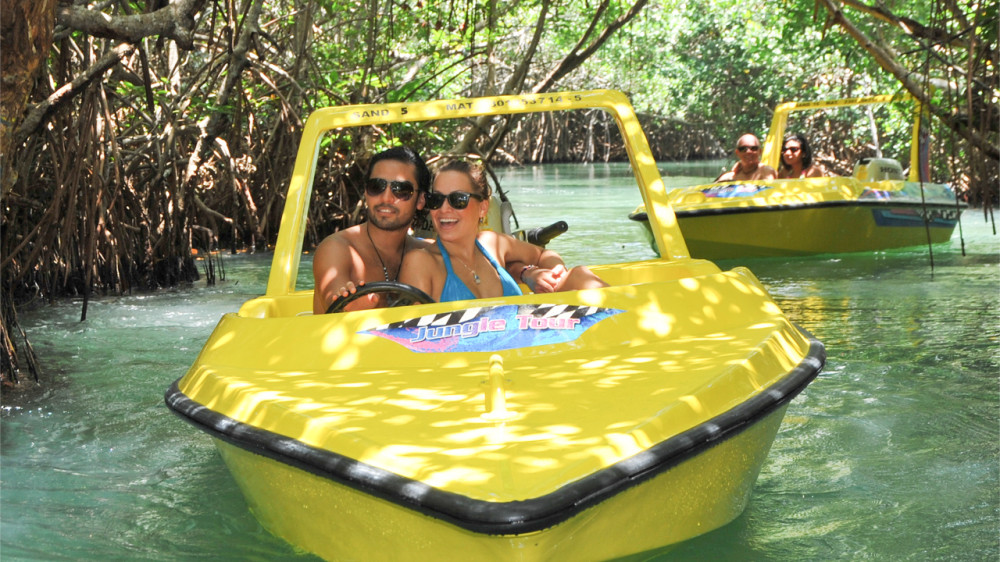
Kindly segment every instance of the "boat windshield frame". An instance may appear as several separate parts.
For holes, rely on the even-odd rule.
[[[667,201],[667,193],[646,138],[630,102],[623,93],[610,90],[588,90],[537,94],[527,94],[413,102],[356,105],[321,108],[311,114],[305,124],[285,202],[266,291],[267,296],[276,297],[294,293],[321,141],[326,132],[337,129],[377,125],[453,119],[468,119],[487,116],[549,112],[588,109],[603,109],[613,116],[618,126],[644,203],[649,213],[654,238],[661,249],[662,260],[691,259],[672,209]]]
[[[925,149],[921,155],[921,148],[927,146],[927,141],[922,141],[925,137],[921,132],[921,125],[926,112],[921,102],[908,93],[898,94],[880,95],[840,99],[782,103],[776,107],[761,155],[761,162],[775,169],[780,165],[781,149],[783,142],[789,114],[795,111],[819,111],[843,107],[904,102],[910,102],[914,105],[908,182],[930,182]]]

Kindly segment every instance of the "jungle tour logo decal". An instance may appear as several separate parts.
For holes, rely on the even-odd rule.
[[[758,184],[728,184],[709,187],[701,190],[705,197],[714,198],[726,198],[747,197],[755,195],[766,190],[771,189],[771,186]]]
[[[616,309],[584,306],[540,304],[528,304],[472,308],[440,314],[428,315],[359,332],[388,339],[416,352],[465,352],[496,351],[517,348],[569,342],[574,340],[599,321],[625,311]]]

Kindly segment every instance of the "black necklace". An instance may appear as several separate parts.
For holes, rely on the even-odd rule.
[[[406,243],[407,241],[405,237],[404,238],[400,254],[400,261],[394,277],[390,280],[388,270],[370,234],[370,223],[366,223],[366,233],[374,250],[383,270],[385,281],[396,281],[400,272],[403,259],[405,255]]]

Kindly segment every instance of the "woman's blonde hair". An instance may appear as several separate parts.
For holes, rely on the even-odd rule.
[[[462,173],[468,176],[474,189],[486,199],[490,199],[491,190],[486,177],[486,173],[484,168],[481,164],[464,160],[452,160],[447,163],[438,169],[436,173],[440,173],[448,171],[454,171]]]

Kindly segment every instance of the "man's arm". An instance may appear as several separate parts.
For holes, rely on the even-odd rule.
[[[726,181],[732,181],[735,179],[735,175],[740,171],[740,162],[736,162],[730,170],[726,171],[721,174],[714,180],[715,182]]]
[[[349,281],[354,281],[354,272],[352,250],[347,242],[334,236],[329,236],[319,244],[315,252],[313,261],[314,293],[313,314],[324,314],[332,302],[338,296],[335,291],[346,286]]]

